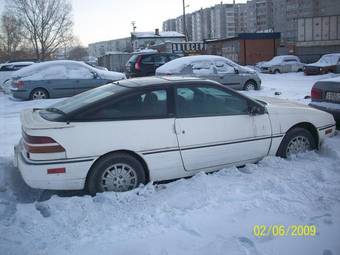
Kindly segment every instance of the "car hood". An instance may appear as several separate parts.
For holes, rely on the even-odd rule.
[[[300,103],[295,102],[288,100],[278,98],[270,97],[255,97],[255,99],[261,101],[265,103],[267,107],[271,107],[292,108],[305,108],[309,109],[310,107],[307,105]]]
[[[101,70],[97,69],[96,71],[101,78],[103,79],[107,79],[115,81],[118,80],[126,79],[126,77],[124,73],[117,72],[111,71]]]

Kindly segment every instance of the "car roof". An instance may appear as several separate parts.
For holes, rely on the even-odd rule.
[[[118,81],[113,83],[115,84],[126,87],[131,88],[142,88],[155,86],[160,85],[177,84],[181,84],[193,81],[197,84],[197,82],[205,82],[216,83],[209,80],[201,78],[193,77],[171,76],[156,76],[152,77],[148,77],[136,78]]]

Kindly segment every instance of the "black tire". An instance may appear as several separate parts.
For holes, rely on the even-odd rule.
[[[252,90],[256,90],[258,89],[257,84],[255,81],[251,80],[250,80],[246,82],[243,88],[243,90],[247,91]]]
[[[89,194],[94,195],[97,193],[108,191],[122,192],[130,190],[136,188],[141,184],[146,184],[146,179],[145,170],[139,160],[132,156],[128,154],[124,153],[115,153],[104,157],[95,163],[92,167],[87,178],[86,185],[86,189]],[[124,180],[118,180],[122,176],[115,175],[115,177],[111,177],[118,179],[111,182],[116,189],[103,188],[106,185],[110,185],[110,183],[105,181],[104,178],[108,177],[107,172],[109,168],[113,168],[115,166],[122,165],[124,164],[132,169],[135,181],[129,184],[125,183],[117,184],[119,181],[123,182]],[[125,187],[128,185],[132,186],[129,188]],[[130,174],[125,175],[130,177]],[[126,186],[123,188],[124,184]],[[121,173],[118,174],[121,175]],[[119,186],[122,185],[122,187]]]
[[[294,143],[294,139],[298,139],[298,140],[303,138],[307,140],[310,146],[306,149],[308,150],[312,150],[316,149],[316,142],[312,134],[307,130],[303,128],[296,127],[296,128],[291,129],[285,136],[282,141],[277,152],[277,156],[279,156],[283,158],[286,158],[291,154],[299,153],[301,151],[295,152],[289,152],[288,148],[293,141]],[[302,153],[305,150],[301,150]]]
[[[303,72],[303,69],[298,69],[297,73],[298,72]]]
[[[275,74],[281,73],[279,69],[275,69],[274,71],[274,75]]]
[[[44,99],[48,99],[49,97],[49,95],[46,89],[41,88],[37,88],[33,90],[30,94],[30,100]]]

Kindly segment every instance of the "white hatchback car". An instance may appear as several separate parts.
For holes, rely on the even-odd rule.
[[[26,183],[33,188],[66,190],[86,188],[90,194],[105,191],[125,191],[133,189],[143,183],[187,177],[201,171],[209,172],[233,165],[239,166],[256,162],[268,155],[285,156],[318,148],[326,136],[332,136],[335,131],[335,122],[332,115],[297,103],[272,98],[252,99],[212,81],[195,78],[161,77],[152,77],[126,80],[102,86],[65,100],[45,109],[29,109],[21,113],[23,136],[20,142],[15,148],[17,165]]]

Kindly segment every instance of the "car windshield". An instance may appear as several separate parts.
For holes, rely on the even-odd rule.
[[[41,110],[40,115],[44,118],[50,120],[58,120],[64,116],[77,110],[94,103],[102,100],[115,94],[128,90],[129,88],[121,86],[117,83],[113,83],[102,86],[85,92],[69,98],[65,100],[59,102],[45,109]]]

